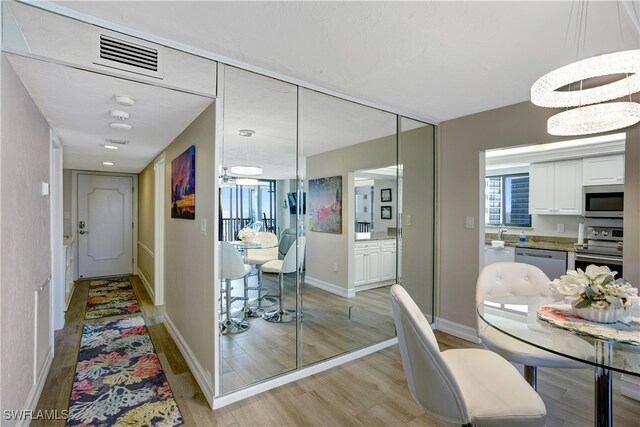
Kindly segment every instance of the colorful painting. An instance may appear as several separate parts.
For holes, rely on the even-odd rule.
[[[309,223],[311,231],[330,233],[337,234],[342,234],[342,176],[335,176],[326,178],[312,179],[309,180]]]
[[[171,218],[195,219],[195,146],[192,145],[178,157],[172,160],[171,201],[172,205],[171,212]]]

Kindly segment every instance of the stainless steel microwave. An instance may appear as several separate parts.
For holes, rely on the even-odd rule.
[[[584,186],[583,189],[584,217],[608,218],[622,218],[624,207],[624,184],[615,185]]]

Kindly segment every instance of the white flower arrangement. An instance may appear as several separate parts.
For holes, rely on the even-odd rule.
[[[631,298],[637,297],[638,289],[633,287],[625,278],[614,279],[617,272],[611,270],[606,266],[588,265],[585,272],[580,269],[567,271],[567,274],[549,283],[550,289],[556,294],[561,294],[575,299],[572,305],[578,309],[590,307],[597,309],[607,309],[611,307],[617,309],[627,309],[631,307]]]
[[[245,227],[238,232],[238,237],[243,241],[250,241],[255,238],[257,234],[255,230],[251,228]]]

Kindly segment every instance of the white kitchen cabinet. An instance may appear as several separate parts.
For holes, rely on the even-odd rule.
[[[586,158],[583,161],[583,185],[601,185],[624,184],[625,158],[623,154],[618,155],[605,156]]]
[[[530,213],[541,215],[582,215],[582,159],[532,164],[530,165]]]
[[[374,240],[365,242],[356,242],[354,246],[354,286],[362,288],[363,285],[367,285],[364,289],[369,289],[375,287],[369,285],[379,283],[384,286],[385,282],[396,280],[396,244],[395,240]]]

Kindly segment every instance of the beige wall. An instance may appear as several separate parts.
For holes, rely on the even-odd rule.
[[[49,197],[41,196],[41,182],[49,182],[49,127],[3,54],[1,66],[1,101],[0,190],[2,195],[0,209],[0,257],[0,331],[2,351],[0,357],[1,372],[0,381],[0,409],[29,409],[28,395],[34,392],[34,370],[36,309],[34,302],[36,292],[51,276],[50,229]],[[49,328],[49,308],[47,303],[36,314],[41,321],[39,330],[47,335]],[[35,368],[39,374],[43,365],[39,364]]]
[[[557,141],[561,139],[550,135],[546,132],[546,120],[556,111],[535,106],[529,102],[525,102],[444,122],[439,125],[440,179],[441,200],[439,210],[440,219],[439,317],[456,323],[475,328],[475,284],[478,273],[479,257],[479,154],[481,150],[521,145],[537,144]],[[638,283],[640,278],[640,218],[638,214],[640,206],[639,176],[638,171],[640,163],[640,124],[627,129],[625,177],[625,241],[624,260],[625,276],[633,283]],[[474,216],[476,227],[472,229],[465,228],[465,216]]]
[[[165,300],[166,314],[177,328],[199,363],[208,374],[208,379],[213,385],[213,375],[215,363],[214,346],[214,337],[217,332],[214,314],[215,298],[214,289],[216,285],[214,266],[214,250],[217,240],[214,230],[215,221],[217,221],[217,207],[214,203],[214,196],[217,177],[215,165],[215,151],[214,146],[215,122],[214,105],[208,108],[181,133],[166,149],[165,234]],[[196,146],[196,209],[195,220],[179,219],[171,219],[171,161],[181,154],[191,145]],[[200,235],[201,220],[207,221],[207,236]]]
[[[154,228],[155,224],[154,215],[155,200],[154,196],[155,190],[155,180],[154,163],[152,162],[138,175],[138,268],[139,272],[144,278],[153,292],[155,291],[154,280],[154,247],[155,239]],[[154,295],[151,295],[152,300]]]
[[[312,179],[342,175],[342,234],[334,234],[310,231],[307,225],[307,247],[306,276],[346,289],[349,287],[348,268],[349,232],[354,226],[353,221],[348,217],[349,207],[353,202],[348,196],[348,173],[358,170],[385,167],[396,164],[396,136],[383,138],[312,156],[306,159],[306,180]],[[338,271],[334,273],[333,264],[338,263]],[[309,198],[307,194],[307,213],[309,213]],[[304,191],[309,191],[306,183]]]

